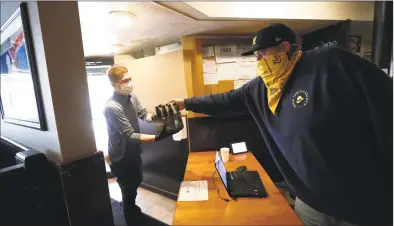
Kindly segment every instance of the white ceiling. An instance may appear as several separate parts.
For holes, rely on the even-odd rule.
[[[362,1],[364,2],[356,1],[333,1],[319,2],[315,1],[309,2],[256,2],[188,2],[186,3],[196,10],[212,18],[227,18],[250,19],[279,19],[284,18],[288,19],[319,20],[344,20],[349,19],[359,21],[372,21],[374,13],[374,2]]]
[[[78,2],[85,56],[101,56],[112,55],[111,50],[111,44],[123,44],[124,48],[117,52],[117,54],[132,53],[142,49],[155,47],[173,43],[179,41],[181,36],[187,35],[198,34],[230,35],[231,34],[251,34],[272,22],[281,22],[290,26],[299,34],[304,34],[314,30],[337,22],[337,20],[288,20],[278,19],[238,20],[231,18],[224,20],[214,20],[187,4],[182,2],[160,2],[156,3],[152,2]],[[126,10],[132,12],[137,16],[132,23],[122,26],[111,20],[108,13],[112,10]]]

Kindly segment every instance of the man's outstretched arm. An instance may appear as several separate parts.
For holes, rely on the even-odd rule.
[[[181,110],[185,109],[197,113],[201,113],[214,116],[223,116],[244,115],[248,115],[249,112],[245,104],[247,92],[247,84],[242,87],[238,89],[223,93],[219,94],[215,94],[207,95],[199,97],[195,97],[184,99],[175,99],[170,101],[177,104]]]

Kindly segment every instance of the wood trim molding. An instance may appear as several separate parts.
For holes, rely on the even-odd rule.
[[[204,95],[204,88],[203,67],[202,48],[202,44],[201,40],[197,40],[195,36],[183,36],[181,39],[182,43],[183,57],[184,61],[185,81],[186,83],[187,97],[200,96]],[[187,116],[189,118],[205,116],[206,115],[188,112]]]

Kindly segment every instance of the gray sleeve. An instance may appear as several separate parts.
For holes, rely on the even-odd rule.
[[[142,106],[139,100],[136,95],[133,95],[130,97],[134,99],[135,106],[134,104],[136,112],[139,119],[140,118],[142,120],[147,121],[146,118],[147,120],[148,113],[145,107]]]
[[[122,110],[115,107],[111,107],[111,108],[108,107],[104,109],[104,115],[107,121],[113,126],[115,130],[121,134],[125,134],[130,140],[138,140],[139,142],[141,134],[135,132],[125,114]]]

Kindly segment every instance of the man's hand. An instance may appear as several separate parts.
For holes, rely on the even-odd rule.
[[[174,99],[169,102],[170,103],[174,103],[178,106],[180,111],[184,109],[185,109],[184,99]]]
[[[160,131],[158,133],[155,138],[156,141],[159,141],[164,139],[180,131],[180,129],[178,128],[171,128],[166,125],[164,125]]]
[[[184,128],[184,127],[181,116],[176,115],[171,118],[167,118],[169,119],[163,124],[162,125],[161,129],[159,129],[157,136],[156,134],[156,139],[157,141],[162,140],[178,132]]]
[[[158,127],[158,132],[156,136],[156,141],[162,140],[182,130],[184,126],[182,120],[181,116],[179,111],[185,108],[183,100],[175,99],[167,104],[163,105],[159,105],[155,107],[156,112],[157,116],[153,117],[153,121]]]
[[[141,134],[140,138],[140,142],[152,142],[156,141],[156,136],[154,135],[145,134]]]

